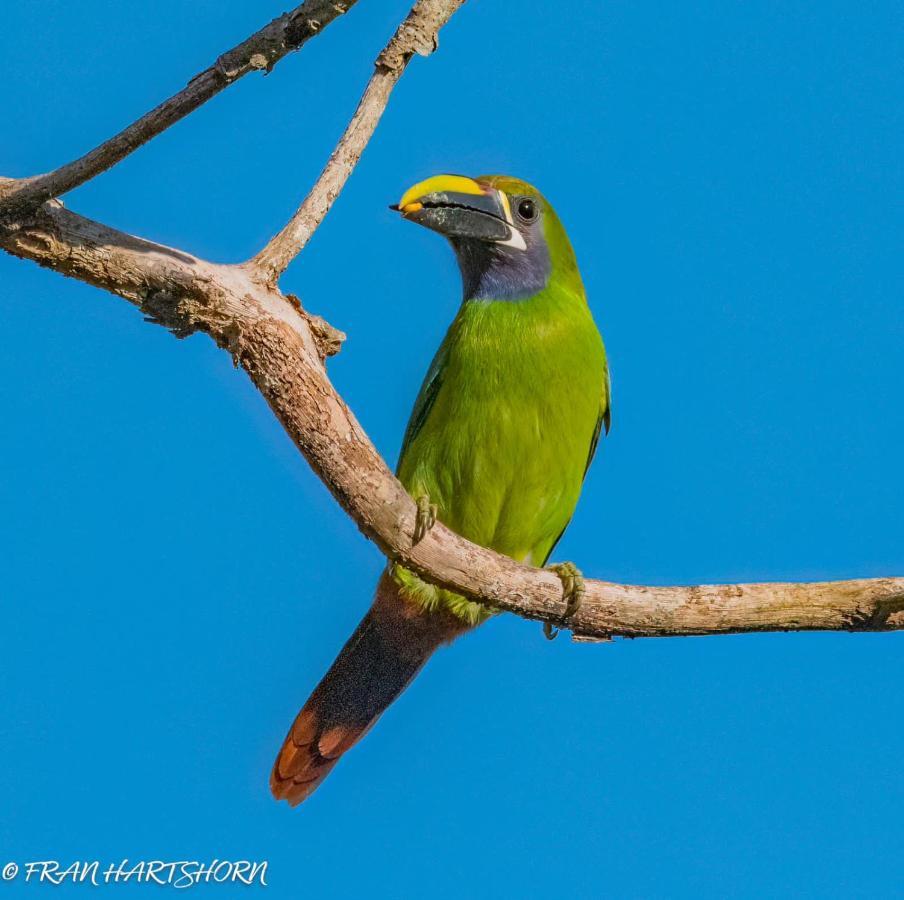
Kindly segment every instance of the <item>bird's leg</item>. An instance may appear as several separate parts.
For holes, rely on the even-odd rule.
[[[547,569],[555,573],[561,581],[563,586],[563,597],[566,603],[566,609],[562,618],[563,623],[574,615],[580,607],[585,593],[585,587],[583,575],[577,567],[571,562],[549,565]],[[560,630],[548,622],[544,622],[543,631],[546,638],[552,641],[557,635]]]
[[[437,512],[437,508],[436,504],[432,504],[428,495],[425,494],[418,497],[416,502],[417,506],[417,512],[412,542],[412,546],[417,545],[424,537],[436,522]]]

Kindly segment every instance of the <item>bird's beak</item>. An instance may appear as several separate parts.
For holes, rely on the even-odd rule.
[[[404,218],[451,238],[464,238],[509,245],[525,249],[524,239],[514,224],[507,196],[501,191],[463,176],[453,175],[439,175],[418,183],[405,192],[398,204],[390,207],[401,213]]]

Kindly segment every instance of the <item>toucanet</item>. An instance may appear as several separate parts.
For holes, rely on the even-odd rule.
[[[530,565],[544,566],[570,520],[600,436],[610,425],[609,375],[603,342],[589,309],[573,249],[564,228],[550,204],[531,185],[511,177],[440,175],[414,185],[394,207],[403,218],[446,236],[458,260],[463,284],[463,301],[425,377],[406,429],[397,470],[398,478],[419,505],[415,539],[421,538],[436,520],[471,541]],[[373,605],[296,718],[274,764],[270,785],[275,796],[295,805],[309,796],[338,762],[401,693],[436,649],[489,618],[493,610],[431,584],[391,562],[379,580]],[[576,610],[584,587],[579,571],[567,563],[552,567],[562,579],[567,608],[563,623]]]

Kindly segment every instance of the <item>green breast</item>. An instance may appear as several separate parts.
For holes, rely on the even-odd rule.
[[[439,520],[462,536],[523,562],[543,565],[570,518],[577,502],[593,439],[608,397],[605,349],[583,297],[551,286],[531,299],[515,302],[469,301],[462,306],[437,355],[415,405],[398,468],[398,476],[412,496],[427,494],[437,506]],[[428,607],[443,603],[473,622],[483,617],[482,608],[448,592],[438,591],[400,570],[397,575],[411,598]]]

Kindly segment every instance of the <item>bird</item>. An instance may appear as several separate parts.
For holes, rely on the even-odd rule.
[[[529,565],[544,566],[570,521],[601,434],[610,428],[610,380],[604,343],[589,308],[574,251],[562,223],[547,200],[529,183],[507,176],[436,175],[412,186],[392,208],[404,219],[443,235],[452,246],[462,276],[462,302],[424,378],[405,432],[396,475],[418,505],[414,541],[421,540],[437,520],[466,539]],[[295,807],[317,789],[344,753],[356,744],[411,682],[434,651],[487,620],[495,610],[430,583],[390,560],[377,583],[373,604],[296,717],[274,762],[270,782],[273,795]],[[562,624],[576,611],[583,593],[583,577],[572,563],[550,566],[561,578],[567,607]],[[547,638],[556,632],[546,624]]]

